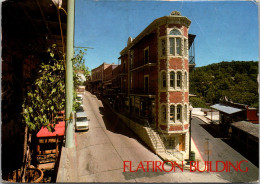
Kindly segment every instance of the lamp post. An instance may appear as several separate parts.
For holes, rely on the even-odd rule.
[[[74,0],[67,0],[68,7],[67,13],[68,11],[67,22],[67,30],[66,57],[66,76],[65,87],[66,103],[65,107],[66,127],[66,136],[65,147],[67,148],[71,148],[75,146],[74,141],[72,113],[73,99],[73,70],[72,61],[73,55],[74,35],[74,8],[75,4]]]
[[[191,116],[192,112],[192,107],[190,103],[189,109],[190,113],[189,120],[190,127],[189,125],[189,161],[191,161],[191,118],[192,120]]]

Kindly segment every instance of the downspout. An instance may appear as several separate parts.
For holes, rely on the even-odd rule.
[[[75,16],[74,12],[74,8],[75,4],[74,0],[67,0],[67,14],[68,12],[67,19],[67,27],[66,48],[66,75],[65,84],[66,102],[65,107],[66,127],[66,134],[65,147],[67,148],[71,148],[75,146],[74,140],[73,119],[72,109],[73,105],[73,68],[72,61],[74,49],[73,50],[74,42],[74,16]]]

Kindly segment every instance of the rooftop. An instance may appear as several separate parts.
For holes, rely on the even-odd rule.
[[[228,114],[233,114],[244,110],[246,109],[243,109],[237,108],[222,104],[216,104],[211,106],[210,107],[212,108],[225,113]]]
[[[259,138],[259,124],[254,124],[247,121],[239,121],[241,122],[236,122],[231,124],[231,126],[233,126],[243,131],[248,133],[253,136],[257,138]]]

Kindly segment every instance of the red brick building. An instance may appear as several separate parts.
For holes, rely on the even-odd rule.
[[[108,95],[113,94],[114,90],[112,88],[112,80],[113,76],[112,75],[112,71],[117,67],[119,66],[115,64],[112,64],[110,65],[105,69],[104,70],[103,75],[104,73],[103,86],[104,91],[103,89],[103,91],[104,95]]]
[[[184,154],[188,154],[189,116],[189,50],[196,35],[189,35],[188,31],[191,21],[175,10],[170,15],[159,18],[155,20],[142,32],[134,39],[129,37],[127,45],[120,53],[121,64],[123,75],[126,70],[128,74],[123,76],[121,82],[122,91],[127,90],[127,96],[125,99],[125,105],[128,106],[129,113],[142,118],[146,118],[152,126],[160,132],[165,143],[165,147],[183,152]],[[190,58],[195,59],[192,56]]]
[[[110,64],[108,64],[104,62],[104,63],[99,66],[96,68],[92,70],[91,71],[91,81],[87,82],[90,83],[91,88],[91,92],[95,93],[99,92],[103,92],[103,85],[104,75],[104,71],[108,66],[109,68]]]

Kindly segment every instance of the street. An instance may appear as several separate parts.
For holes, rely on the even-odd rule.
[[[86,91],[83,100],[84,108],[90,120],[89,129],[87,132],[76,132],[76,145],[78,164],[78,180],[74,182],[219,182],[242,181],[254,181],[258,179],[257,176],[258,172],[257,168],[250,165],[248,173],[232,173],[231,177],[229,177],[230,173],[225,173],[191,172],[188,170],[181,171],[176,168],[176,172],[144,172],[139,170],[138,172],[129,172],[128,167],[126,172],[124,172],[124,161],[132,161],[132,168],[136,168],[141,161],[161,161],[160,158],[150,151],[140,139],[126,126],[116,116],[109,108],[104,106],[100,100],[95,96]],[[198,146],[199,150],[203,150],[204,139],[209,136],[211,148],[219,150],[211,154],[210,157],[217,160],[228,160],[232,161],[235,159],[243,160],[244,158],[226,145],[211,137],[200,125],[198,120],[193,119],[192,125],[192,133],[194,141]],[[205,154],[201,153],[204,160],[208,160]]]

